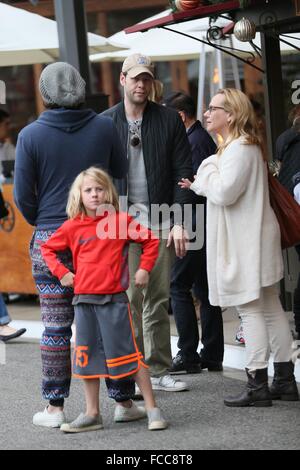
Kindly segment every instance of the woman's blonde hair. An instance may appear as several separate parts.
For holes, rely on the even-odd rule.
[[[224,96],[224,101],[223,106],[225,111],[231,114],[231,120],[229,124],[229,134],[227,139],[219,146],[218,153],[220,156],[225,149],[232,141],[242,137],[244,138],[244,143],[250,145],[258,145],[264,153],[264,146],[254,109],[248,97],[244,93],[237,89],[231,88],[224,88],[226,89],[221,89],[216,93]]]
[[[111,179],[108,174],[104,171],[96,167],[91,167],[86,170],[80,173],[76,178],[73,183],[69,192],[69,195],[66,210],[69,219],[75,218],[77,216],[81,214],[83,215],[87,213],[82,202],[81,191],[83,183],[85,177],[89,177],[102,186],[106,193],[105,203],[110,204],[114,207],[116,211],[119,211],[119,206],[118,195],[116,190]]]
[[[157,80],[154,80],[152,84],[152,88],[149,96],[149,100],[155,102],[159,104],[162,101],[163,97],[164,86],[162,82],[161,81],[156,79]]]

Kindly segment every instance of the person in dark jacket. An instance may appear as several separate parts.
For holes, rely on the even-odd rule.
[[[289,119],[292,123],[292,127],[288,129],[279,136],[276,143],[276,158],[281,162],[281,166],[278,179],[294,197],[294,187],[296,186],[300,172],[300,105],[296,105],[289,114]],[[293,307],[296,335],[296,339],[300,341],[300,272],[299,272],[297,285],[293,297]],[[295,247],[300,261],[300,244]]]
[[[172,269],[171,282],[171,305],[179,336],[178,345],[179,350],[172,363],[171,372],[176,373],[184,371],[188,373],[197,373],[204,369],[211,371],[221,371],[224,351],[223,321],[221,308],[210,304],[208,297],[208,289],[206,263],[206,248],[204,244],[203,248],[189,251],[183,259],[176,258]],[[192,151],[193,174],[196,174],[199,167],[203,160],[216,152],[216,145],[211,137],[196,118],[196,108],[192,97],[181,92],[173,92],[164,99],[164,104],[176,110],[184,123]],[[201,301],[201,313],[200,317],[202,334],[201,340],[203,345],[200,356],[197,351],[199,340],[199,332],[193,299],[191,291],[193,286],[195,296]],[[195,195],[195,204],[205,204],[206,198]],[[194,223],[193,232],[196,228],[196,207],[194,207]]]
[[[149,57],[137,53],[128,57],[123,63],[120,81],[124,91],[124,100],[103,114],[112,118],[118,129],[124,149],[128,155],[129,165],[128,178],[116,183],[120,195],[128,195],[129,213],[139,214],[139,221],[149,226],[149,212],[152,217],[155,206],[164,204],[168,207],[175,203],[182,205],[191,202],[191,198],[182,192],[178,185],[182,173],[192,175],[191,153],[184,126],[178,114],[174,111],[149,100],[154,77],[153,66]],[[168,313],[171,264],[173,259],[171,245],[173,240],[177,256],[185,256],[186,236],[182,226],[175,223],[170,232],[170,227],[162,225],[154,227],[151,223],[151,228],[160,238],[159,257],[151,274],[148,286],[141,291],[131,282],[128,293],[132,311],[137,342],[150,369],[153,390],[176,391],[187,390],[187,384],[174,380],[168,373],[171,364],[170,325]],[[131,244],[129,250],[129,266],[131,279],[134,279],[134,275],[141,253],[139,246]]]
[[[64,401],[69,395],[71,372],[70,347],[71,331],[74,315],[72,303],[73,293],[71,288],[63,287],[60,283],[50,272],[42,257],[41,247],[67,218],[66,207],[69,189],[76,176],[81,172],[91,166],[98,166],[109,172],[112,177],[121,178],[126,175],[128,168],[127,160],[122,148],[116,128],[110,119],[97,115],[94,111],[82,108],[85,101],[85,82],[75,68],[66,63],[60,62],[47,66],[43,71],[40,78],[40,93],[47,109],[37,120],[26,127],[19,133],[16,152],[14,197],[17,206],[29,224],[36,226],[30,245],[33,273],[40,299],[42,318],[45,328],[41,342],[43,380],[42,387],[42,397],[50,402],[43,412],[35,414],[32,422],[36,425],[50,427],[59,427],[65,420],[63,409]],[[70,252],[62,252],[60,260],[72,270],[72,261]]]
[[[5,178],[2,174],[2,161],[14,159],[15,155],[15,150],[13,145],[6,141],[9,137],[11,122],[10,116],[8,112],[0,108],[0,220],[8,215],[1,190],[1,183],[5,182]],[[22,335],[27,331],[23,328],[18,330],[10,326],[11,319],[5,303],[4,296],[0,292],[0,341],[6,342]],[[5,273],[5,266],[2,272]]]

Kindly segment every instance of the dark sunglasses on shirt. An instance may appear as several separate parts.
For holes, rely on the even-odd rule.
[[[131,146],[136,147],[140,144],[141,141],[139,136],[137,135],[133,135],[130,140],[130,142]]]

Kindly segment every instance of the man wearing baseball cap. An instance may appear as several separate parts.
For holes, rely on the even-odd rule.
[[[140,246],[131,244],[129,250],[129,266],[131,282],[128,292],[133,317],[137,343],[143,352],[145,359],[150,369],[153,390],[174,391],[188,390],[186,383],[173,379],[168,372],[171,364],[170,325],[168,313],[171,265],[173,260],[173,242],[176,254],[181,257],[185,255],[185,235],[182,226],[175,225],[167,230],[161,225],[154,227],[150,222],[150,214],[154,206],[190,203],[190,195],[179,189],[178,182],[184,175],[193,175],[190,149],[184,126],[177,112],[149,100],[154,78],[154,67],[150,58],[141,54],[132,54],[124,61],[120,77],[120,83],[124,90],[124,100],[103,113],[113,119],[119,132],[124,150],[128,155],[129,169],[128,176],[121,181],[115,182],[120,195],[127,195],[129,210],[133,215],[137,215],[142,224],[151,227],[160,238],[160,248],[158,260],[151,274],[148,287],[141,291],[134,286],[134,271],[139,262],[141,251]],[[116,388],[117,383],[110,383],[110,389]],[[110,390],[112,397],[116,390]]]
[[[143,73],[149,74],[154,79],[154,67],[151,60],[148,56],[144,56],[140,54],[134,54],[127,57],[124,62],[122,68],[122,74],[128,74],[129,78],[134,78]]]

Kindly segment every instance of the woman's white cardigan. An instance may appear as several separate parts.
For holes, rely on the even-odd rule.
[[[243,139],[239,138],[231,143],[220,156],[214,155],[204,160],[198,170],[196,179],[190,188],[197,194],[207,196],[207,264],[210,301],[212,305],[229,306],[236,306],[244,304],[259,298],[261,288],[275,284],[283,277],[283,265],[280,241],[280,229],[275,215],[270,205],[267,177],[267,169],[258,146],[243,144]]]

